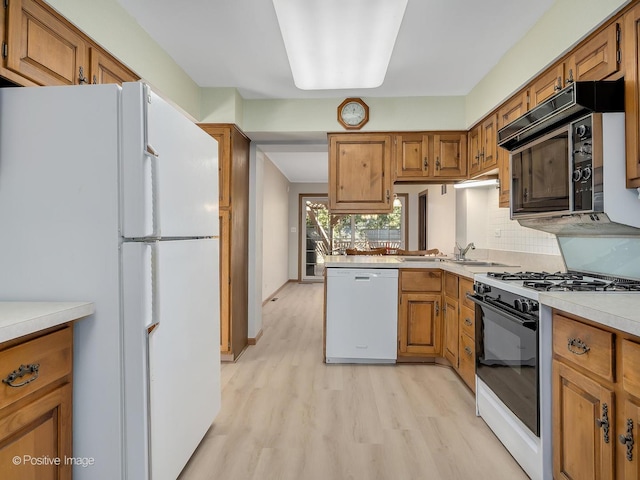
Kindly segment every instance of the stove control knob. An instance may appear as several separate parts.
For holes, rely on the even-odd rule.
[[[488,285],[483,284],[479,283],[474,284],[474,289],[477,294],[482,295],[490,292],[492,288]]]
[[[582,172],[581,169],[577,169],[573,171],[573,173],[572,177],[574,182],[579,182],[582,176]]]
[[[535,312],[539,310],[539,306],[538,302],[534,301],[529,301],[530,306],[529,309],[530,312]]]
[[[581,124],[577,126],[576,131],[577,135],[581,138],[583,138],[587,136],[590,130],[588,126],[583,124]]]
[[[586,166],[582,171],[582,175],[581,176],[582,180],[588,180],[591,176],[592,172],[590,167]]]
[[[528,308],[526,299],[517,299],[514,301],[514,305],[515,309],[521,312],[526,312]]]

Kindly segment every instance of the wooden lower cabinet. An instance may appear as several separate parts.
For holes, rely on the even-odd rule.
[[[640,477],[640,465],[638,447],[640,412],[640,338],[590,322],[579,317],[558,311],[553,311],[553,394],[552,398],[553,434],[553,470],[555,480],[569,479],[636,480]]]
[[[451,363],[454,368],[458,369],[459,337],[459,325],[458,316],[459,308],[458,304],[459,284],[459,280],[458,275],[448,272],[444,272],[444,327],[443,356]]]
[[[442,356],[442,337],[441,333],[442,319],[441,305],[442,301],[442,272],[438,270],[416,269],[404,269],[400,271],[399,284],[398,337],[398,357],[435,357]]]
[[[22,376],[16,375],[10,387],[4,380],[0,385],[0,478],[23,479],[70,479],[72,475],[72,464],[67,460],[72,458],[72,361],[73,343],[72,326],[66,326],[61,329],[47,333],[36,334],[0,345],[0,376],[9,381],[9,375],[24,368],[29,371]]]

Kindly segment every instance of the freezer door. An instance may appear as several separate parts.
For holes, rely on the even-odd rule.
[[[128,238],[161,237],[189,237],[218,236],[218,143],[188,118],[141,83],[124,83],[122,89],[122,197],[123,237]]]
[[[176,479],[211,425],[220,408],[221,400],[220,385],[218,239],[197,239],[148,242],[126,242],[123,247],[125,314],[125,398],[127,446],[127,478]],[[149,464],[145,465],[144,458],[150,458]]]

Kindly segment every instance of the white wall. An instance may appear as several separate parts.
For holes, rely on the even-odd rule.
[[[287,262],[289,246],[288,232],[289,198],[289,181],[268,158],[264,156],[263,190],[262,207],[263,220],[262,297],[262,301],[266,300],[288,281],[288,266]]]

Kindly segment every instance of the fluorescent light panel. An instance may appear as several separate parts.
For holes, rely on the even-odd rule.
[[[272,0],[274,5],[295,83],[299,89],[309,90],[364,88],[377,88],[383,83],[408,0]]]
[[[489,179],[487,180],[472,180],[466,181],[459,183],[453,184],[454,188],[458,189],[465,188],[488,187],[499,187],[499,179]]]

